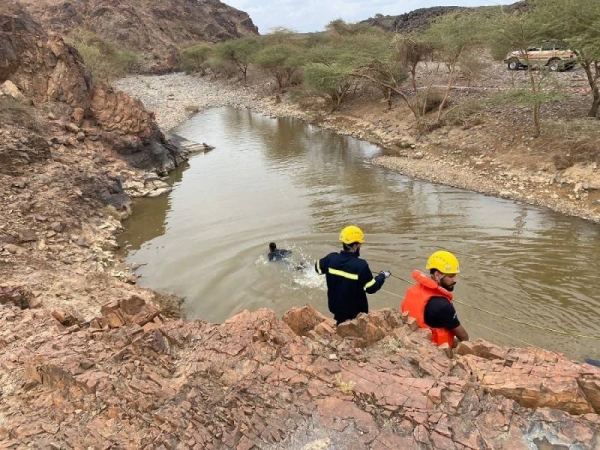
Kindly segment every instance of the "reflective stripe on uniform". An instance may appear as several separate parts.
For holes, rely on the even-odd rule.
[[[364,291],[365,290],[369,288],[375,284],[377,280],[373,279],[371,281],[367,283],[364,287]]]
[[[320,260],[316,260],[316,267],[318,274],[322,274],[322,271],[320,267]]]
[[[348,279],[354,280],[358,280],[358,274],[354,274],[339,270],[335,269],[329,268],[329,273],[333,275],[337,275]]]

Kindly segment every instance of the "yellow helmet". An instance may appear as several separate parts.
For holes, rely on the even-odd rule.
[[[460,273],[459,266],[459,262],[455,255],[448,251],[444,250],[440,250],[435,252],[428,258],[426,266],[426,270],[435,269],[444,274],[456,274]]]
[[[356,242],[360,243],[364,243],[364,234],[361,229],[353,225],[351,225],[344,228],[340,233],[339,240],[345,244],[349,245]]]

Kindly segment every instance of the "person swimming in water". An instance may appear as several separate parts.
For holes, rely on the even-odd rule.
[[[282,249],[278,249],[275,242],[270,242],[269,246],[268,260],[271,262],[278,261],[284,261],[294,269],[298,271],[303,270],[310,266],[308,263],[303,262],[297,263],[289,259],[292,254],[292,250]]]
[[[292,254],[292,250],[282,249],[277,249],[276,243],[272,242],[269,245],[268,261],[280,261],[288,257]]]

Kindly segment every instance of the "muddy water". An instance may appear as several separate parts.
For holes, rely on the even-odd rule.
[[[187,168],[173,175],[173,191],[169,196],[138,202],[120,240],[129,253],[128,262],[141,264],[139,284],[183,296],[188,317],[219,323],[243,309],[273,308],[279,315],[289,309],[309,302],[327,315],[325,280],[310,270],[298,270],[304,261],[311,261],[339,248],[336,238],[342,226],[353,223],[362,227],[368,236],[361,252],[374,270],[391,270],[393,274],[409,280],[412,268],[423,268],[428,254],[442,247],[457,253],[462,271],[455,293],[458,300],[498,314],[546,328],[587,335],[600,336],[600,296],[596,287],[600,250],[600,227],[581,220],[565,217],[552,212],[452,188],[416,181],[370,164],[368,159],[383,152],[374,145],[320,130],[292,119],[273,119],[230,107],[208,110],[182,125],[177,132],[185,138],[214,145],[214,151],[192,157]],[[555,333],[513,322],[463,305],[457,305],[459,316],[473,338],[481,337],[504,345],[533,345],[565,353],[574,358],[592,357],[600,360],[600,341]],[[397,307],[408,283],[392,277],[380,292],[369,297],[371,308]],[[270,240],[294,252],[290,263],[268,263],[266,257]]]

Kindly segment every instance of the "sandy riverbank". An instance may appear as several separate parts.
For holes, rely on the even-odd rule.
[[[490,121],[470,128],[446,127],[431,133],[416,141],[411,130],[411,119],[401,105],[387,111],[380,101],[362,98],[351,101],[340,112],[325,114],[318,104],[303,107],[283,97],[279,102],[269,85],[257,83],[246,86],[233,82],[216,81],[178,73],[160,76],[137,76],[119,80],[114,86],[140,99],[148,109],[155,112],[157,121],[163,130],[170,130],[192,115],[205,109],[226,105],[252,109],[265,115],[297,118],[329,130],[379,144],[398,156],[387,156],[374,159],[373,163],[422,180],[443,184],[549,208],[558,212],[600,223],[600,175],[597,162],[590,161],[573,165],[563,171],[555,168],[550,157],[540,148],[545,142],[525,138],[516,143],[514,137],[506,139],[506,123],[501,120]],[[205,141],[210,144],[210,136],[206,136]]]

